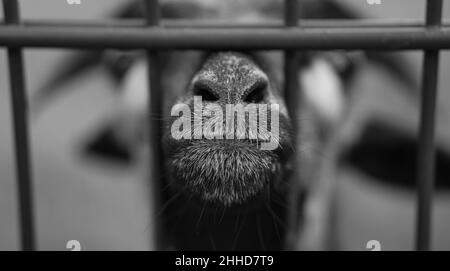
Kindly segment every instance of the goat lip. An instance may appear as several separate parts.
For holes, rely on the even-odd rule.
[[[275,153],[268,151],[261,151],[255,146],[246,142],[242,142],[234,141],[229,143],[219,144],[206,141],[195,141],[188,144],[183,147],[178,147],[176,151],[169,153],[168,162],[174,185],[189,192],[199,197],[203,202],[216,203],[227,206],[231,206],[237,203],[240,204],[255,197],[267,188],[280,172],[280,168],[276,165],[279,163],[279,158]]]
[[[193,140],[173,140],[166,144],[169,154],[179,152],[183,149],[187,147],[195,146],[199,148],[210,148],[217,149],[230,150],[242,148],[249,149],[257,151],[261,151],[261,141],[252,140],[246,139],[195,139]]]

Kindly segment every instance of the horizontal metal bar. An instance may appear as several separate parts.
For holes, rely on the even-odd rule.
[[[139,48],[150,49],[247,49],[261,50],[276,49],[286,50],[313,49],[317,50],[338,49],[396,50],[427,49],[450,49],[450,29],[427,29],[422,27],[405,29],[401,28],[382,29],[376,28],[366,29],[362,28],[348,29],[273,29],[269,28],[247,29],[232,29],[218,28],[196,29],[161,28],[117,28],[111,29],[100,27],[85,28],[81,27],[62,27],[56,26],[48,27],[0,26],[0,46],[52,47],[75,48],[110,48],[135,49]]]
[[[394,27],[398,28],[417,27],[421,27],[425,26],[423,20],[413,19],[350,19],[306,19],[301,21],[302,28],[389,28]],[[238,23],[227,20],[195,19],[196,20],[173,19],[166,19],[161,21],[160,26],[171,28],[240,28],[244,27],[253,28],[280,28],[285,26],[283,20],[264,20],[264,22],[258,22]],[[27,26],[41,26],[90,27],[107,27],[111,28],[122,27],[141,27],[146,25],[145,21],[141,19],[111,19],[86,21],[72,20],[47,20],[26,20],[22,21],[22,25]],[[450,19],[443,22],[442,27],[450,27]]]

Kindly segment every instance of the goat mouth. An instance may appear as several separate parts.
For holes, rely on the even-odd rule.
[[[230,206],[243,203],[259,195],[275,178],[280,172],[280,166],[278,155],[272,151],[263,151],[259,149],[256,144],[248,141],[225,141],[221,142],[205,140],[199,140],[190,142],[170,153],[168,158],[169,166],[173,179],[173,184],[183,190],[204,202],[226,206]]]

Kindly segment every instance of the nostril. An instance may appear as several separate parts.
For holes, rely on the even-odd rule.
[[[244,98],[244,102],[249,103],[260,103],[264,102],[265,95],[267,90],[267,82],[265,81],[258,81],[251,87]]]
[[[194,96],[201,96],[203,101],[207,101],[211,102],[218,101],[219,99],[215,94],[211,86],[206,83],[202,82],[197,82],[194,84],[193,93],[194,91]]]

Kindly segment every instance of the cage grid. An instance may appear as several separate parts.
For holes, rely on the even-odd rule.
[[[0,24],[0,47],[7,47],[12,102],[14,138],[20,221],[20,237],[22,250],[36,250],[33,204],[32,174],[30,168],[30,154],[25,74],[22,49],[29,47],[93,49],[98,48],[141,49],[147,50],[147,61],[149,66],[150,98],[148,113],[153,116],[161,115],[163,95],[159,83],[160,74],[157,68],[158,64],[158,50],[167,49],[189,50],[187,49],[230,50],[285,50],[285,97],[289,112],[295,115],[297,106],[294,102],[299,98],[296,55],[298,50],[348,50],[352,49],[369,50],[424,50],[421,107],[419,129],[419,143],[417,153],[417,204],[415,250],[430,250],[432,197],[433,196],[435,140],[435,117],[439,63],[439,50],[450,49],[450,39],[449,22],[442,22],[443,0],[427,0],[425,21],[415,20],[301,20],[298,13],[301,3],[297,0],[285,0],[284,21],[271,21],[257,25],[241,25],[228,22],[201,22],[160,20],[158,0],[143,0],[145,15],[144,20],[130,20],[91,22],[81,23],[77,22],[21,21],[19,14],[19,0],[3,0],[4,12],[4,22]],[[164,156],[161,145],[162,129],[161,121],[156,118],[149,118],[149,142],[154,147],[150,154],[152,173],[151,184],[156,206],[160,203],[160,194],[163,176],[162,167]],[[296,223],[295,219],[298,194],[291,192],[289,198],[287,239],[291,239],[295,233]],[[157,249],[163,247],[162,225],[157,222],[153,234]],[[286,241],[286,248],[291,249],[293,245]]]

